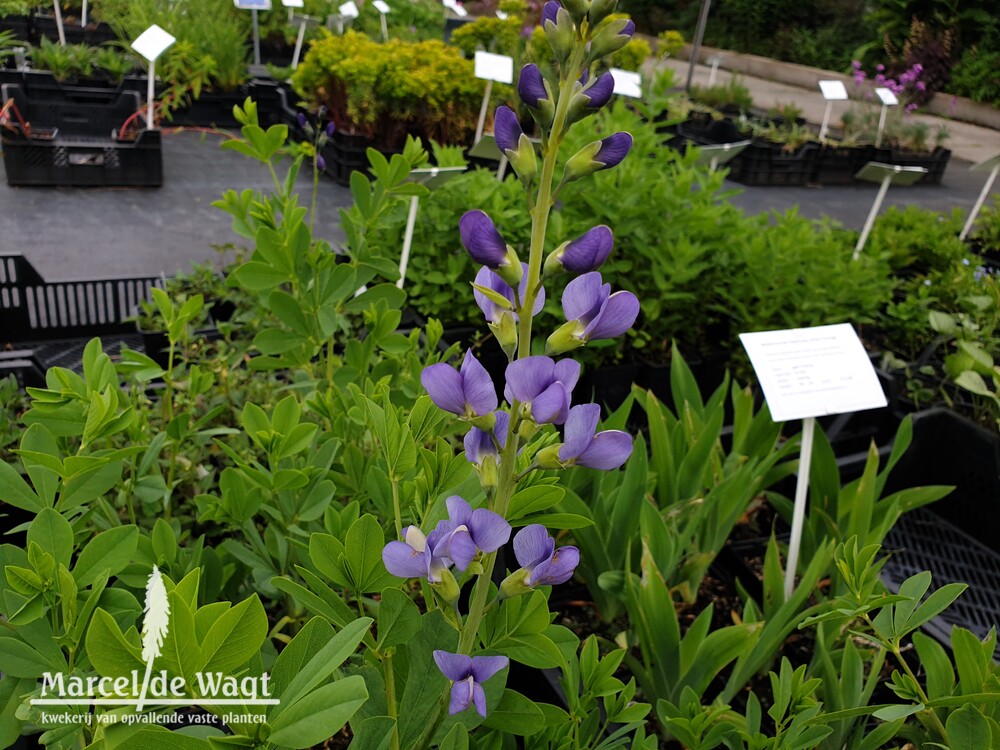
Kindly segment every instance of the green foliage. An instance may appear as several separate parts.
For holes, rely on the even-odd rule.
[[[742,111],[749,110],[753,105],[753,100],[748,88],[743,84],[738,75],[733,75],[726,82],[716,84],[712,86],[704,86],[692,85],[690,92],[692,100],[714,108],[733,107]]]
[[[1000,107],[1000,50],[990,50],[974,46],[966,49],[953,69],[947,91],[957,95],[970,98],[974,101]]]
[[[405,41],[441,40],[444,28],[444,15],[440,4],[432,0],[409,0],[404,4],[392,5],[392,12],[386,15],[389,38]],[[353,21],[352,29],[374,39],[382,39],[380,14],[371,3],[364,3],[360,8],[360,15]]]
[[[433,139],[445,144],[466,142],[476,123],[483,92],[483,83],[473,76],[472,60],[465,60],[457,49],[436,41],[413,43],[393,39],[386,43],[378,43],[357,32],[348,32],[340,37],[328,35],[314,43],[296,73],[293,82],[297,91],[316,106],[324,105],[339,129],[345,132],[360,132],[376,140],[378,146],[388,149],[401,147],[406,133]]]
[[[522,60],[525,54],[526,42],[521,33],[524,23],[523,15],[512,15],[505,19],[488,16],[481,16],[469,23],[465,24],[454,30],[451,36],[450,43],[458,47],[466,57],[473,57],[476,51],[480,50],[510,56],[516,61]]]

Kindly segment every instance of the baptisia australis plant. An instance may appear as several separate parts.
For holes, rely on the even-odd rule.
[[[569,581],[581,558],[575,546],[559,546],[544,525],[527,520],[511,506],[520,485],[539,484],[537,472],[581,466],[609,470],[622,466],[632,452],[632,437],[619,430],[598,431],[600,407],[594,404],[572,405],[573,392],[580,375],[581,364],[563,355],[594,340],[618,337],[631,327],[639,312],[639,301],[629,291],[612,291],[598,270],[614,248],[613,230],[603,224],[558,245],[547,234],[549,216],[564,185],[617,165],[627,156],[633,140],[629,133],[620,132],[595,140],[574,154],[560,156],[560,146],[571,127],[607,104],[614,85],[610,73],[596,74],[601,59],[627,44],[635,28],[630,20],[611,17],[617,0],[565,0],[544,5],[542,21],[556,64],[549,74],[529,63],[520,72],[517,90],[535,120],[541,135],[540,158],[511,108],[499,107],[494,117],[496,140],[526,190],[532,222],[530,244],[525,261],[504,239],[501,228],[483,210],[471,209],[459,221],[460,239],[472,259],[483,266],[472,283],[476,302],[509,361],[499,402],[498,385],[470,350],[458,368],[446,363],[430,365],[420,379],[434,405],[466,422],[465,455],[477,471],[486,502],[476,509],[458,495],[447,499],[448,516],[428,533],[412,525],[383,549],[383,561],[392,575],[422,580],[428,606],[438,606],[459,633],[457,653],[436,649],[433,660],[452,686],[438,713],[460,714],[471,709],[486,717],[490,679],[508,665],[508,659],[484,632],[496,628],[494,615],[523,597],[537,597],[539,588]],[[546,281],[563,272],[573,275],[561,298],[565,321],[547,336],[543,354],[532,354],[533,321],[543,308]],[[517,566],[497,587],[492,584],[499,551],[511,538],[512,524],[523,526],[512,538]],[[474,580],[467,607],[459,607],[461,585]],[[441,715],[430,717],[430,727],[441,721]]]

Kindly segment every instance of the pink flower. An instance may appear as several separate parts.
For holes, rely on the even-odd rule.
[[[916,86],[917,90],[922,92],[927,90],[926,89],[926,84],[922,81],[917,81]]]

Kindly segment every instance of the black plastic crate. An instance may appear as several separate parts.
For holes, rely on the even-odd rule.
[[[931,571],[933,590],[949,583],[966,583],[969,587],[946,611],[923,627],[943,644],[949,645],[952,626],[957,625],[969,629],[981,640],[1000,622],[1000,555],[955,527],[930,510],[920,509],[903,515],[886,537],[883,550],[892,554],[882,571],[882,580],[894,594],[906,579],[924,570]],[[993,656],[1000,659],[1000,642]]]
[[[815,168],[815,161],[818,150],[817,144],[807,143],[794,151],[788,151],[778,144],[754,141],[728,163],[729,179],[746,185],[757,186],[801,186],[810,181]]]
[[[891,163],[892,153],[889,148],[877,148],[871,145],[859,146],[837,146],[823,145],[818,149],[815,159],[813,172],[809,181],[816,184],[832,186],[856,184],[855,174],[869,161],[877,161],[883,163]]]
[[[25,42],[34,44],[37,40],[34,29],[33,20],[31,16],[5,16],[0,18],[0,32],[12,30],[17,39]]]
[[[135,332],[134,323],[129,319],[138,313],[140,302],[151,298],[151,288],[162,284],[160,277],[151,277],[60,282],[45,282],[26,258],[19,255],[0,255],[0,316],[4,322],[0,342],[24,342]]]
[[[85,98],[73,99],[68,97],[50,98],[29,97],[21,86],[6,84],[2,87],[4,101],[13,99],[20,117],[33,126],[30,132],[4,130],[1,134],[7,181],[11,186],[114,186],[157,187],[163,184],[162,145],[159,131],[140,130],[134,138],[119,139],[113,134],[122,130],[139,108],[139,96],[134,90],[112,94],[102,92],[106,102]]]
[[[115,42],[119,39],[112,28],[106,22],[88,23],[87,27],[80,27],[80,16],[63,13],[63,27],[66,44],[84,44],[96,46],[110,42]],[[59,42],[58,29],[54,15],[36,14],[34,18],[34,30],[37,39],[46,38],[54,42]]]
[[[929,184],[936,185],[940,184],[951,156],[951,150],[938,146],[932,154],[924,154],[893,150],[888,163],[901,166],[924,167],[929,171],[915,184],[927,185]]]

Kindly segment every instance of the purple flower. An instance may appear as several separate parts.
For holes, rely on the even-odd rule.
[[[614,243],[613,233],[610,228],[602,224],[593,228],[581,236],[559,247],[545,261],[545,271],[550,274],[563,270],[578,274],[594,271],[603,264],[613,249]]]
[[[300,128],[305,128],[307,123],[307,119],[304,113],[298,112],[296,118],[297,123]]]
[[[492,290],[510,301],[511,305],[516,308],[525,295],[527,288],[527,264],[521,263],[523,273],[518,289],[518,298],[515,299],[513,289],[498,275],[487,267],[481,268],[474,281],[475,285]],[[473,289],[474,297],[477,304],[483,312],[487,322],[494,323],[499,322],[501,315],[505,312],[509,312],[517,321],[519,317],[515,310],[507,310],[478,290]],[[545,302],[545,292],[544,287],[539,290],[533,307],[532,318],[540,312]]]
[[[472,259],[479,264],[495,269],[509,263],[507,245],[487,214],[480,210],[472,210],[465,213],[459,221],[461,241]]]
[[[926,83],[922,81],[917,81],[915,85],[916,85],[917,90],[918,90],[922,92],[926,91]]]
[[[470,418],[491,415],[497,409],[498,401],[494,385],[488,373],[469,349],[459,370],[446,363],[438,363],[425,368],[421,374],[421,382],[433,402],[440,408],[462,417]]]
[[[630,292],[620,291],[612,294],[610,284],[603,284],[601,275],[596,272],[583,274],[567,284],[562,297],[562,306],[568,322],[573,324],[572,329],[563,332],[582,342],[598,339],[615,338],[631,328],[637,317],[640,306],[636,296]],[[550,340],[561,332],[562,327]]]
[[[440,534],[435,553],[442,554],[453,562],[460,571],[464,571],[478,552],[488,553],[494,552],[506,543],[510,538],[511,526],[498,514],[485,508],[474,509],[460,496],[451,496],[446,501],[450,519],[439,523],[434,533]]]
[[[600,163],[606,168],[610,168],[615,166],[621,162],[627,155],[632,147],[633,141],[631,134],[624,132],[618,132],[602,140],[600,149],[593,160]]]
[[[557,15],[562,5],[554,0],[549,0],[543,7],[540,21],[540,25],[544,28],[546,21],[550,21],[555,25],[557,22]]]
[[[491,458],[497,463],[499,459],[499,452],[505,448],[507,433],[509,428],[510,416],[506,411],[497,410],[494,428],[488,431],[473,427],[469,431],[464,438],[465,454],[468,461],[477,466],[481,466],[486,458]]]
[[[316,162],[316,167],[319,172],[324,172],[326,168],[326,163],[324,158],[321,154],[317,155]]]
[[[327,138],[332,138],[335,132],[336,128],[334,121],[330,121],[326,127],[326,134]]]
[[[545,527],[539,524],[532,524],[525,527],[515,535],[513,544],[516,558],[526,575],[524,582],[530,589],[540,585],[557,585],[568,581],[572,576],[580,560],[579,550],[572,546],[555,547],[555,541],[548,533]]]
[[[531,63],[524,66],[520,73],[517,86],[519,96],[526,105],[533,108],[538,108],[541,101],[549,98],[545,85],[544,79],[537,65]]]
[[[451,565],[444,553],[443,534],[436,530],[426,537],[417,526],[409,526],[404,533],[404,541],[391,541],[383,549],[382,558],[387,570],[393,575],[405,578],[425,578],[433,584],[441,581],[443,572]]]
[[[588,107],[592,109],[599,109],[609,102],[614,91],[614,77],[610,72],[606,72],[597,78],[591,86],[582,92],[589,100]]]
[[[496,142],[502,153],[508,150],[517,151],[520,137],[523,133],[515,113],[508,106],[499,106],[495,112],[494,127],[494,134]]]
[[[876,71],[881,72],[885,71],[885,66],[882,64],[877,64],[876,67]]]
[[[461,712],[474,705],[481,717],[486,717],[486,697],[482,684],[508,665],[510,660],[504,656],[487,656],[471,657],[466,655],[450,653],[442,650],[434,650],[433,657],[443,675],[453,682],[449,708],[449,714],[453,715]]]
[[[570,411],[565,426],[564,442],[559,448],[557,456],[562,466],[578,465],[596,469],[606,470],[617,469],[628,459],[632,451],[632,437],[621,430],[608,430],[595,434],[600,415],[600,406],[596,404],[586,404],[573,407]]]
[[[580,364],[572,359],[564,359],[557,362],[546,356],[529,356],[512,362],[507,368],[505,394],[508,403],[519,402],[527,409],[527,416],[538,424],[550,423],[563,424],[568,416],[572,393],[580,374]]]

